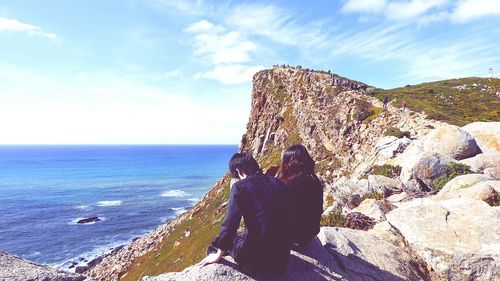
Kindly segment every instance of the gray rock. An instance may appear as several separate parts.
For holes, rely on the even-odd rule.
[[[392,136],[387,136],[380,139],[375,145],[375,149],[377,154],[382,157],[386,159],[392,158],[398,154],[404,151],[407,146],[413,141],[406,137],[400,139],[396,137]]]
[[[450,125],[444,127],[438,128],[431,131],[425,138],[423,145],[424,151],[430,153],[437,153],[449,156],[454,159],[460,160],[471,157],[482,152],[471,134],[456,126]]]
[[[425,260],[429,267],[445,280],[495,280],[500,274],[500,208],[490,206],[484,202],[467,198],[457,198],[441,201],[430,198],[412,200],[403,204],[398,208],[386,214],[387,221],[399,230],[411,247],[421,258]]]
[[[497,180],[500,180],[500,165],[499,167],[487,168],[483,170],[484,174],[493,178]]]
[[[421,181],[428,186],[432,186],[439,177],[446,175],[446,168],[447,164],[455,161],[451,157],[443,155],[432,153],[434,154],[424,154],[419,157],[417,161],[412,161],[407,163],[402,166],[401,177],[406,182],[412,179],[417,179]]]
[[[380,175],[369,175],[368,178],[368,186],[370,190],[377,193],[382,194],[386,197],[392,195],[390,194],[401,192],[403,189],[403,185],[399,180]]]
[[[22,280],[45,281],[74,281],[91,280],[79,274],[60,271],[47,266],[42,265],[26,260],[20,258],[16,256],[0,251],[0,280]]]
[[[500,153],[500,122],[473,122],[461,128],[466,131],[472,135],[476,141],[483,153]]]
[[[358,212],[371,218],[378,222],[385,220],[385,214],[396,208],[392,203],[386,200],[365,199],[360,205],[352,210],[352,212]]]
[[[444,185],[442,189],[438,193],[436,196],[438,198],[448,198],[449,196],[448,194],[456,191],[457,190],[469,187],[477,183],[484,181],[492,180],[493,179],[483,174],[469,174],[465,175],[457,176]]]
[[[467,165],[474,171],[477,172],[483,172],[484,169],[489,168],[496,167],[500,167],[500,153],[481,153],[483,154],[479,154],[474,157],[469,158],[461,160],[460,163]]]
[[[385,224],[369,231],[365,231],[340,228],[322,228],[319,235],[306,246],[298,251],[292,251],[287,272],[280,276],[271,277],[261,276],[242,271],[230,258],[220,264],[213,264],[203,267],[191,266],[181,272],[168,273],[153,277],[144,277],[143,281],[185,281],[189,280],[210,281],[235,280],[239,281],[256,280],[282,281],[289,280],[339,280],[368,281],[375,280],[379,281],[404,280],[428,280],[428,274],[424,268],[407,249],[396,246],[395,240],[402,243],[401,238],[392,232],[389,225]]]

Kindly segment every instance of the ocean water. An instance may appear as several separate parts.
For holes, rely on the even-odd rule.
[[[237,149],[237,145],[197,146],[156,145],[152,146],[0,146],[0,249],[34,261],[62,268],[68,268],[73,261],[80,262],[94,258],[137,237],[147,233],[189,208],[211,188],[218,179],[226,173],[228,160]],[[97,216],[103,220],[88,224],[76,224],[77,219]]]

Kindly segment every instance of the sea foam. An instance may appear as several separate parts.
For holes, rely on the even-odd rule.
[[[102,207],[117,206],[121,205],[122,203],[122,201],[120,200],[111,200],[107,201],[101,201],[97,202],[97,205]]]
[[[161,196],[164,197],[185,197],[190,195],[191,194],[184,192],[186,191],[179,190],[175,189],[177,190],[170,190],[162,193]]]

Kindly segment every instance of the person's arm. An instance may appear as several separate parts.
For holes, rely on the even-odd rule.
[[[241,204],[239,198],[240,197],[236,183],[231,190],[230,195],[226,216],[224,221],[221,226],[220,234],[216,237],[212,243],[212,246],[218,249],[217,253],[209,255],[203,260],[199,264],[202,266],[212,263],[218,262],[226,252],[228,252],[232,249],[242,215],[241,210]]]
[[[212,263],[216,263],[220,261],[225,253],[225,252],[220,249],[218,249],[216,253],[213,253],[204,258],[202,261],[197,264],[197,265],[202,267],[204,266]]]

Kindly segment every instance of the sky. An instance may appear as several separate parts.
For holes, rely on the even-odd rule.
[[[500,71],[500,0],[326,0],[304,1],[114,0],[36,0],[0,1],[0,144],[238,144],[245,130],[251,103],[252,76],[257,71],[279,64],[301,65],[312,69],[327,70],[378,87],[389,88],[451,78],[474,76],[486,77],[491,66],[497,78]]]

